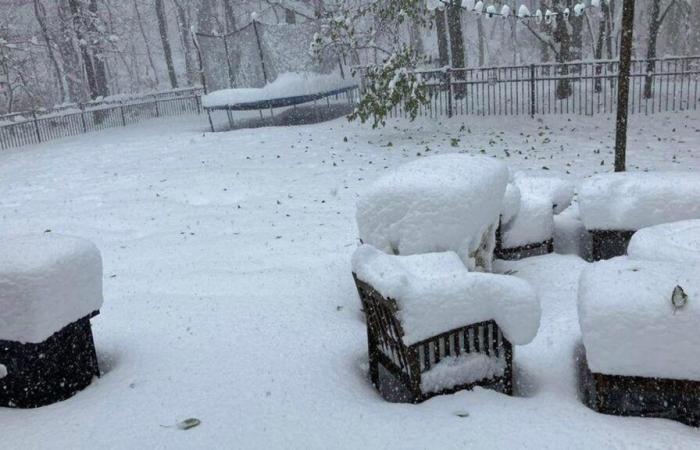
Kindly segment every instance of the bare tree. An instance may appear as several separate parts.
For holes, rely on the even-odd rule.
[[[155,9],[159,27],[159,32],[170,83],[172,88],[178,88],[178,83],[173,61],[171,49],[167,34],[167,19],[163,2],[163,0],[155,0]]]
[[[653,95],[653,75],[655,71],[658,34],[660,27],[667,15],[669,11],[675,4],[677,0],[670,0],[661,14],[661,0],[651,0],[651,10],[649,18],[649,37],[646,56],[647,62],[647,73],[645,78],[644,93],[644,98],[651,98]]]

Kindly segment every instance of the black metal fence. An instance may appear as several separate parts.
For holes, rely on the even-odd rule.
[[[0,149],[4,149],[43,142],[50,140],[104,129],[129,125],[145,119],[186,114],[202,114],[201,97],[201,89],[191,89],[187,91],[179,91],[150,95],[137,101],[118,103],[108,102],[87,104],[73,109],[65,109],[42,112],[32,112],[0,117]]]
[[[618,61],[601,61],[560,64],[545,64],[502,67],[432,70],[419,72],[426,84],[430,100],[428,104],[422,106],[419,112],[420,116],[493,115],[577,114],[586,115],[614,113],[617,104]],[[642,114],[697,110],[700,100],[698,86],[700,79],[700,56],[646,60],[635,60],[632,64],[629,107],[631,113]],[[393,117],[405,117],[404,105],[398,105],[392,112]]]

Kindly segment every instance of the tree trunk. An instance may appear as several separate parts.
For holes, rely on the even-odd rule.
[[[571,61],[571,37],[569,33],[567,21],[561,17],[556,20],[556,24],[553,36],[555,41],[559,43],[559,51],[557,57],[557,61],[561,64],[558,69],[558,74],[561,78],[557,84],[556,95],[558,99],[568,98],[571,93],[570,79],[566,78],[569,74],[569,66],[565,64]],[[555,12],[560,14],[564,8],[556,7]]]
[[[226,32],[230,33],[236,30],[236,21],[233,7],[230,0],[223,0],[225,14]]]
[[[452,0],[447,7],[447,19],[450,42],[451,64],[452,68],[463,68],[466,66],[465,61],[465,57],[461,19],[461,2],[458,0]]]
[[[99,95],[99,91],[97,86],[94,67],[87,46],[88,44],[83,32],[84,23],[82,19],[82,9],[79,3],[79,0],[68,0],[72,19],[75,36],[80,50],[87,79],[89,94],[91,99],[96,99]]]
[[[615,152],[615,172],[625,171],[626,161],[626,150],[628,111],[629,87],[630,71],[633,42],[633,33],[635,0],[625,0],[623,4],[622,29],[620,57],[620,66],[618,78],[618,84],[619,88],[618,93]]]
[[[99,34],[98,28],[96,22],[98,18],[97,0],[90,0],[88,4],[89,20],[87,28],[96,40],[91,43],[90,48],[90,52],[92,59],[95,72],[95,83],[98,94],[103,97],[109,95],[108,80],[102,46],[96,36]]]
[[[540,40],[540,45],[541,63],[548,63],[550,60],[550,48],[544,40]],[[539,31],[544,34],[551,34],[551,26],[543,20],[539,26]],[[548,3],[544,0],[540,0],[540,8],[543,12],[548,8]]]
[[[644,88],[644,97],[648,99],[653,96],[652,83],[653,85],[653,74],[655,71],[655,65],[656,51],[659,27],[660,27],[660,6],[661,0],[652,0],[649,18],[649,36],[646,56],[647,62],[646,74]]]
[[[611,50],[609,47],[611,44],[611,36],[610,38],[611,30],[610,23],[611,17],[608,2],[602,2],[601,6],[603,14],[599,27],[594,56],[596,60],[602,60],[602,52],[604,43],[607,43],[608,47],[608,59],[611,59]],[[595,78],[595,92],[601,92],[602,88],[602,82],[600,78]],[[602,64],[598,63],[595,68],[595,73],[598,77],[602,72]]]
[[[478,53],[478,63],[479,67],[483,67],[486,64],[485,59],[485,45],[484,32],[485,34],[483,22],[481,15],[476,19],[477,27],[477,31]]]
[[[174,3],[176,7],[178,22],[178,30],[184,55],[186,71],[186,79],[189,86],[193,85],[196,78],[197,71],[196,64],[194,60],[194,52],[192,46],[192,38],[190,34],[190,21],[188,12],[180,1],[174,0]]]
[[[163,0],[155,0],[156,15],[158,20],[159,31],[165,60],[171,87],[174,89],[178,87],[177,78],[173,62],[170,44],[167,35],[167,20],[164,7]]]
[[[39,0],[34,0],[34,13],[41,30],[42,36],[46,44],[48,56],[55,73],[57,80],[61,102],[65,103],[70,100],[66,94],[65,81],[64,76],[59,65],[54,52],[45,19],[45,9]]]
[[[144,28],[142,19],[138,7],[137,0],[133,0],[133,3],[137,21],[138,23],[140,32],[144,41],[146,52],[147,58],[153,74],[153,86],[159,86],[159,81],[158,72],[156,69],[150,47],[150,43]]]
[[[449,54],[447,32],[447,28],[444,10],[436,9],[435,12],[435,17],[439,63],[440,67],[445,67],[449,65]]]

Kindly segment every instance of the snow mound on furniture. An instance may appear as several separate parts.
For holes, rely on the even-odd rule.
[[[375,181],[358,201],[356,217],[361,240],[387,253],[406,255],[410,254],[449,251],[455,251],[470,269],[474,269],[480,260],[490,268],[493,249],[493,237],[503,206],[503,200],[508,178],[508,171],[504,164],[492,158],[459,154],[426,157],[403,165]]]
[[[502,248],[506,249],[515,248],[531,244],[541,243],[552,238],[554,229],[552,205],[551,201],[546,198],[529,195],[523,195],[521,199],[519,210],[513,219],[503,227],[501,231],[502,243]]]
[[[630,258],[635,259],[672,261],[677,262],[694,262],[700,264],[700,220],[688,220],[663,224],[641,229],[632,236],[627,250]]]
[[[473,383],[485,379],[503,376],[506,366],[506,362],[504,358],[490,356],[480,353],[465,353],[456,357],[452,356],[448,356],[444,358],[425,372],[421,373],[421,392],[435,392],[461,385]]]
[[[592,176],[582,183],[579,193],[579,201],[582,218],[587,230],[638,230],[645,227],[683,220],[700,218],[700,174],[691,172],[668,172],[609,173]]]
[[[100,253],[95,245],[83,239],[46,233],[41,235],[11,237],[0,239],[0,340],[15,341],[23,343],[40,343],[67,325],[100,309],[102,302],[102,263]]]
[[[371,285],[384,297],[394,299],[398,308],[398,316],[404,331],[403,341],[408,346],[443,332],[482,321],[495,320],[510,343],[521,345],[529,343],[536,336],[540,320],[540,305],[535,293],[528,283],[515,277],[474,272],[469,272],[455,253],[450,252],[403,256],[387,255],[368,245],[363,245],[354,252],[352,263],[353,271],[359,279]]]
[[[552,176],[536,176],[528,175],[523,172],[516,172],[514,175],[515,182],[521,192],[523,197],[534,197],[546,199],[550,202],[555,215],[563,211],[570,205],[574,195],[574,184],[563,179]]]
[[[280,75],[272,82],[261,88],[237,88],[218,90],[202,96],[202,105],[206,108],[218,107],[242,103],[246,103],[270,100],[280,98],[317,94],[354,86],[358,84],[356,80],[350,77],[343,78],[338,72],[327,74],[299,73],[287,72]]]
[[[517,215],[520,209],[521,197],[521,192],[517,185],[511,182],[507,185],[503,201],[503,209],[501,213],[501,224],[507,224]]]
[[[666,262],[633,260],[622,256],[606,261],[595,263],[584,270],[580,278],[578,302],[579,320],[589,367],[593,372],[614,375],[669,378],[674,379],[700,380],[700,334],[697,327],[700,322],[700,267]],[[681,286],[688,298],[686,305],[677,309],[672,302],[672,295],[676,286]]]
[[[586,259],[590,259],[592,250],[592,240],[580,217],[579,208],[578,203],[573,203],[572,205],[559,214],[554,216],[554,248],[557,253],[562,254],[574,254]]]

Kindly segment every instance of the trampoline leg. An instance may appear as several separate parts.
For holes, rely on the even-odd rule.
[[[227,116],[230,129],[233,129],[233,122],[232,115],[230,110],[227,110]]]
[[[259,111],[260,119],[261,119],[265,118],[263,116],[262,110],[260,108]]]
[[[211,132],[215,132],[215,131],[212,119],[210,110],[208,108],[207,110],[208,120],[210,125],[211,131]]]

